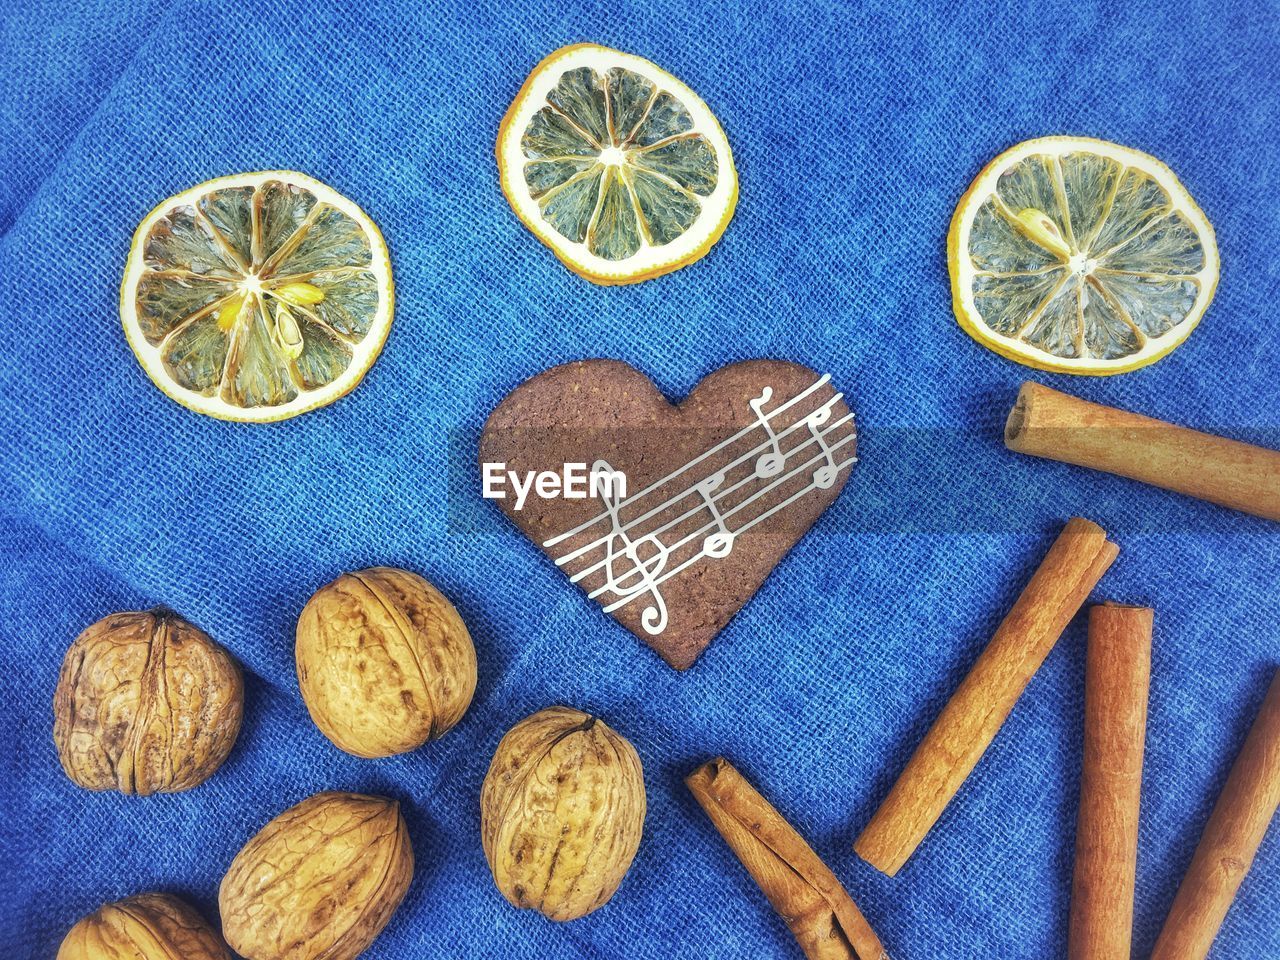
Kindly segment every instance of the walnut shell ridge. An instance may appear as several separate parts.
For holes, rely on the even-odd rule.
[[[406,825],[395,800],[351,793],[327,792],[310,797],[272,819],[236,854],[220,886],[219,897],[223,934],[230,947],[249,960],[351,960],[366,950],[385,926],[404,897],[412,879],[414,859]]]
[[[56,960],[172,960],[179,957],[185,960],[231,960],[231,955],[218,933],[191,907],[177,897],[156,893],[146,893],[105,905],[80,921],[68,932],[59,949]]]
[[[79,634],[65,656],[54,698],[54,739],[64,771],[76,784],[91,790],[110,790],[139,795],[187,790],[203,782],[223,764],[238,737],[243,713],[243,683],[240,669],[230,655],[201,630],[171,611],[121,612],[101,619]]]
[[[393,568],[377,567],[343,575],[314,594],[304,608],[297,623],[295,655],[300,690],[312,719],[328,739],[344,751],[367,759],[408,752],[444,734],[462,718],[471,702],[477,680],[476,654],[468,630],[452,604],[431,584],[416,574]]]
[[[638,849],[646,811],[646,798],[641,761],[631,744],[600,720],[572,708],[557,706],[541,710],[514,726],[501,741],[484,780],[481,796],[481,832],[483,848],[499,892],[516,907],[535,909],[556,922],[579,918],[602,906],[615,894]]]

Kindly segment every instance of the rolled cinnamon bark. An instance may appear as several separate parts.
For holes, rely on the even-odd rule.
[[[1086,671],[1083,765],[1068,943],[1068,960],[1130,960],[1141,784],[1149,685],[1153,610],[1108,603],[1090,608]]]
[[[1152,954],[1152,960],[1202,960],[1206,957],[1280,803],[1280,675],[1278,671],[1217,801]]]
[[[1091,403],[1034,383],[1024,383],[1004,430],[1006,446],[1014,451],[1112,473],[1269,519],[1280,520],[1280,452],[1226,439],[1113,408]]]
[[[860,857],[891,877],[899,871],[926,835],[987,749],[1028,683],[1101,576],[1118,556],[1118,546],[1108,541],[1101,526],[1076,517],[1069,522],[971,670],[917,748],[885,800],[853,846]]]
[[[838,879],[788,822],[775,810],[727,760],[719,757],[698,768],[686,778],[686,784],[740,862],[745,867],[792,932],[808,960],[889,960],[882,944]]]

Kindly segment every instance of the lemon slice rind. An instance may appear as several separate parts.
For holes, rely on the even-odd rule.
[[[321,181],[295,171],[272,170],[214,178],[168,198],[155,206],[134,231],[120,292],[120,314],[128,344],[152,382],[168,397],[192,411],[226,421],[262,423],[284,420],[332,403],[356,388],[379,355],[389,333],[394,311],[394,287],[387,245],[377,225],[357,204]],[[380,294],[378,308],[367,333],[358,344],[348,344],[352,352],[351,362],[337,378],[317,389],[301,391],[287,403],[245,408],[228,402],[218,393],[208,395],[184,388],[167,371],[161,355],[162,345],[150,345],[140,328],[136,301],[137,287],[148,270],[146,263],[146,241],[153,226],[177,207],[196,204],[200,198],[216,190],[238,187],[256,187],[271,181],[280,181],[306,189],[319,201],[339,210],[360,225],[370,245],[371,263],[364,269],[374,276]]]
[[[1006,358],[1040,370],[1097,376],[1113,375],[1138,369],[1161,359],[1187,339],[1199,323],[1214,296],[1219,278],[1220,266],[1214,230],[1204,214],[1170,168],[1152,155],[1114,143],[1087,137],[1055,136],[1027,140],[1001,153],[981,171],[957,204],[948,235],[947,246],[954,312],[961,328],[979,343]],[[1148,338],[1139,351],[1116,359],[1089,357],[1063,358],[997,331],[984,323],[972,292],[977,271],[969,254],[971,229],[976,213],[995,192],[1001,175],[1026,158],[1039,155],[1060,156],[1075,152],[1095,153],[1138,170],[1155,180],[1170,198],[1170,213],[1180,213],[1195,228],[1203,248],[1204,262],[1196,277],[1199,292],[1186,317],[1163,336]]]
[[[544,58],[528,76],[500,124],[495,151],[502,190],[520,221],[572,271],[599,285],[631,284],[671,272],[702,258],[721,237],[733,215],[738,197],[738,181],[728,140],[715,115],[691,88],[657,65],[641,57],[587,42],[563,47]],[[702,211],[687,231],[667,244],[655,247],[646,241],[634,255],[617,261],[595,255],[586,245],[563,236],[547,223],[522,174],[526,159],[520,142],[534,115],[547,104],[547,96],[567,71],[586,66],[603,76],[610,68],[620,67],[640,75],[681,102],[693,118],[694,126],[688,133],[701,133],[715,151],[719,173],[715,188],[701,200]]]

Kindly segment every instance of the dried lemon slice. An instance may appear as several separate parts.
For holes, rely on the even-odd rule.
[[[1011,359],[1040,369],[1081,374],[1106,375],[1137,369],[1163,357],[1187,338],[1212,300],[1219,277],[1218,253],[1212,226],[1172,172],[1155,158],[1124,146],[1088,138],[1050,137],[1023,142],[1002,154],[983,170],[958,204],[947,242],[955,313],[961,326],[982,344]]]
[[[284,419],[329,403],[350,391],[362,378],[381,350],[392,320],[393,286],[387,248],[376,226],[358,206],[323,183],[295,172],[262,172],[214,179],[166,200],[149,213],[135,233],[121,289],[121,314],[128,342],[149,376],[169,397],[195,411],[228,420],[262,422]]]
[[[737,178],[728,141],[715,116],[692,90],[650,61],[598,45],[582,44],[560,49],[543,60],[529,76],[501,123],[496,150],[502,188],[519,219],[572,270],[597,284],[633,283],[672,271],[702,257],[723,234],[737,201]]]

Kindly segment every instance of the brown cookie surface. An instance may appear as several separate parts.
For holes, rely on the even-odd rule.
[[[481,437],[479,459],[490,492],[504,512],[595,601],[677,670],[689,667],[841,491],[855,458],[856,431],[850,409],[826,378],[805,367],[784,361],[754,360],[730,365],[708,374],[679,405],[671,404],[648,378],[624,362],[589,360],[554,367],[515,388],[490,415]],[[581,482],[557,483],[547,475],[565,477],[567,464],[583,465]],[[625,490],[607,480],[606,467],[625,476]]]

